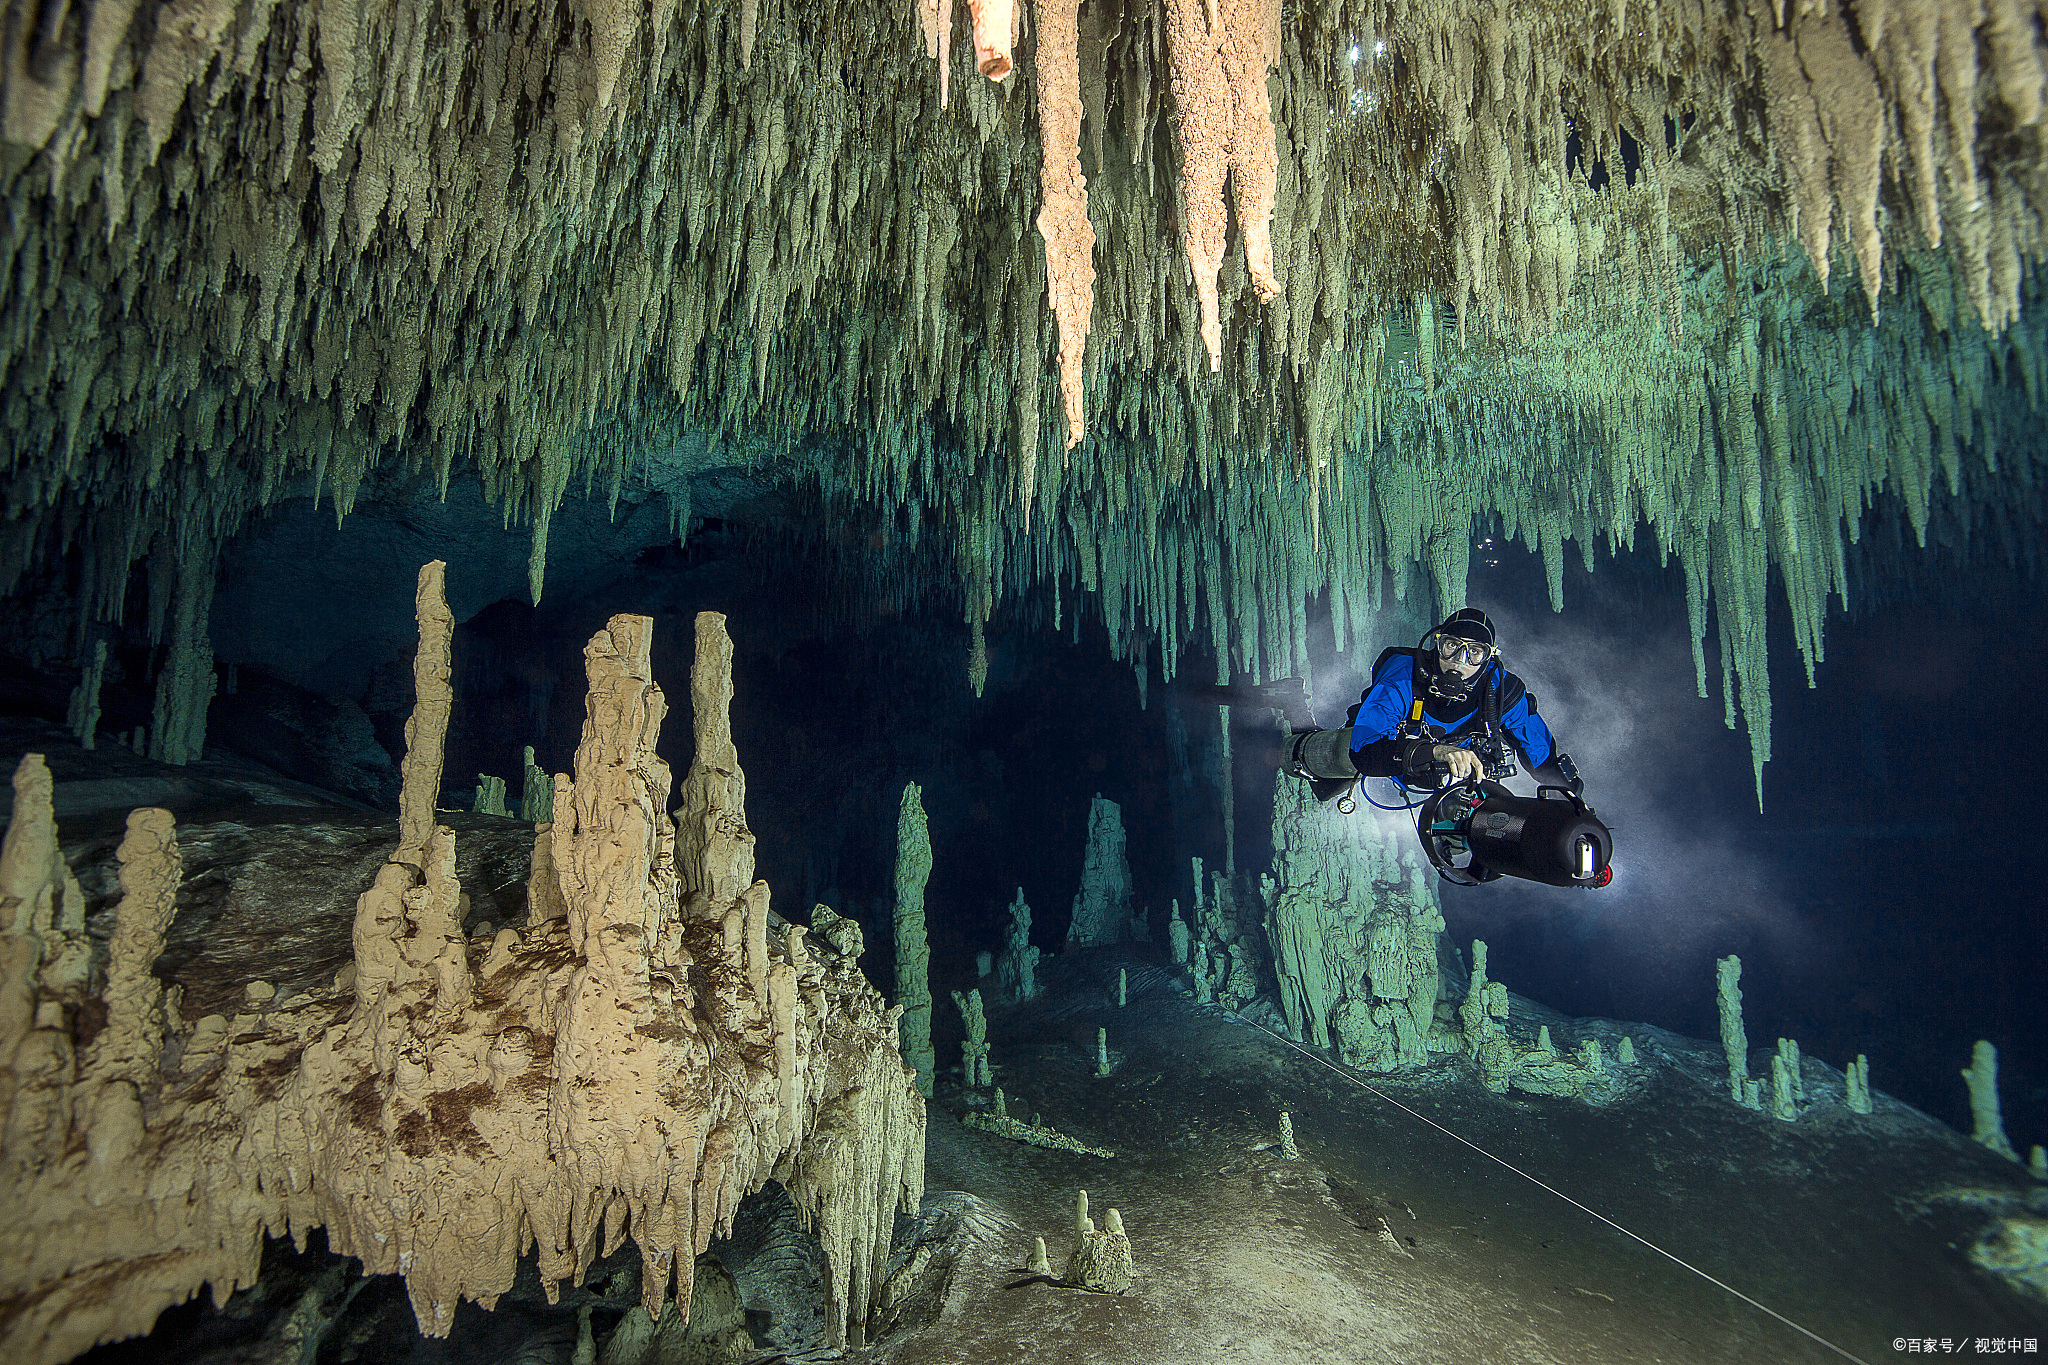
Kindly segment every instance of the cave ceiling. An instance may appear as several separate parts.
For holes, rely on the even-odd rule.
[[[1189,639],[1213,645],[1219,668],[1276,677],[1307,666],[1303,603],[1327,593],[1341,644],[1366,629],[1386,582],[1457,601],[1475,517],[1540,551],[1560,601],[1563,556],[1648,538],[1683,566],[1696,636],[1717,632],[1728,708],[1768,757],[1765,601],[1781,584],[1810,671],[1850,544],[1881,499],[1919,536],[2032,535],[2047,347],[2034,269],[2041,254],[2048,50],[2039,0],[1596,0],[1288,4],[1251,0],[929,3],[355,0],[8,0],[0,94],[0,422],[5,432],[0,589],[61,571],[83,623],[120,617],[138,568],[152,585],[151,633],[203,630],[218,547],[273,501],[313,495],[343,515],[382,478],[471,484],[504,522],[531,528],[530,592],[544,590],[550,525],[565,498],[665,497],[686,530],[693,477],[736,468],[827,518],[864,504],[948,545],[947,601],[971,627],[974,686],[1005,603],[1060,591],[1100,612],[1119,652],[1154,649],[1169,676]]]

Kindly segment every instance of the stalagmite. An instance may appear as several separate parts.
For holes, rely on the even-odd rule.
[[[1781,1054],[1773,1054],[1771,1058],[1771,1081],[1770,1085],[1771,1111],[1774,1117],[1787,1121],[1797,1120],[1799,1111],[1795,1085],[1785,1057]]]
[[[690,771],[679,787],[679,809],[675,812],[677,873],[684,899],[697,913],[722,915],[754,881],[754,838],[745,819],[745,780],[730,730],[732,645],[720,615],[705,612],[698,617],[695,660],[690,685],[696,739]],[[559,812],[562,800],[558,789],[555,806]]]
[[[1346,1063],[1384,1072],[1423,1066],[1431,1049],[1439,1051],[1437,941],[1445,923],[1409,832],[1364,819],[1332,822],[1303,783],[1282,774],[1277,780],[1273,820],[1274,874],[1264,885],[1266,924],[1283,1011],[1294,1034],[1314,1047],[1336,1047]]]
[[[445,562],[435,559],[418,571],[415,612],[420,640],[414,663],[415,703],[404,730],[406,753],[401,761],[400,838],[393,862],[415,862],[432,834],[444,759],[444,744],[453,702],[451,651],[454,623],[445,598]]]
[[[902,1067],[893,1016],[848,957],[812,958],[795,928],[769,926],[767,995],[726,957],[721,912],[700,888],[728,885],[733,868],[706,869],[702,844],[686,860],[666,812],[670,774],[654,751],[666,704],[649,671],[650,619],[615,616],[585,650],[590,686],[573,782],[559,785],[551,867],[563,915],[536,914],[489,945],[489,973],[473,974],[454,914],[451,836],[430,823],[446,697],[446,622],[437,564],[421,575],[421,691],[409,743],[400,847],[358,909],[356,960],[332,988],[279,1002],[262,982],[248,988],[260,1011],[199,1021],[166,1073],[151,965],[175,902],[178,860],[169,817],[143,810],[131,819],[108,974],[106,1023],[80,1072],[71,1067],[69,909],[40,761],[24,763],[0,866],[0,1020],[10,1180],[0,1183],[0,1295],[21,1306],[8,1337],[26,1365],[54,1365],[105,1339],[146,1331],[160,1309],[211,1283],[218,1298],[256,1278],[263,1231],[298,1237],[324,1225],[331,1249],[374,1274],[403,1274],[423,1333],[446,1335],[461,1297],[492,1307],[530,1246],[550,1297],[631,1232],[642,1257],[642,1310],[657,1323],[670,1296],[688,1302],[696,1257],[730,1226],[739,1201],[774,1176],[784,1184],[823,1242],[829,1334],[856,1345],[879,1295],[893,1218],[921,1196],[924,1110]],[[704,614],[692,680],[699,754],[729,734],[730,652],[719,617]],[[699,805],[742,829],[744,811]]]
[[[1175,899],[1172,903],[1168,931],[1169,957],[1177,965],[1187,965],[1190,955],[1190,936],[1187,924],[1181,917],[1179,901]]]
[[[1126,853],[1126,839],[1119,806],[1098,794],[1091,801],[1087,841],[1080,884],[1074,899],[1066,942],[1073,947],[1087,947],[1130,940],[1132,933],[1132,881]]]
[[[1747,1040],[1741,1013],[1742,996],[1739,986],[1741,963],[1738,957],[1732,955],[1717,961],[1717,995],[1720,1031],[1726,1061],[1730,1097],[1736,1104],[1748,1104],[1746,1087],[1749,1082],[1747,1070]]]
[[[57,848],[52,779],[42,754],[25,754],[14,773],[12,814],[0,852],[0,1166],[15,1175],[31,1172],[63,1151],[66,1135],[63,1093],[73,1074],[73,1049],[68,1016],[81,1005],[91,959],[85,934],[83,893]]]
[[[1232,753],[1231,730],[1231,707],[1219,706],[1218,789],[1225,849],[1225,873],[1233,877],[1236,871],[1235,854],[1235,830],[1236,818],[1235,795],[1235,767]]]
[[[1974,1046],[1971,1066],[1960,1073],[1967,1085],[1973,1121],[1973,1140],[2002,1156],[2018,1161],[2018,1157],[2005,1133],[1997,1084],[1997,1049],[1988,1041],[1978,1040]]]
[[[510,814],[505,804],[506,785],[503,779],[487,774],[479,774],[473,798],[472,810],[476,813],[508,818]]]
[[[468,1005],[471,986],[459,911],[460,889],[454,878],[454,832],[434,822],[453,695],[450,654],[454,623],[445,599],[445,564],[438,560],[421,567],[416,584],[416,618],[421,639],[414,663],[415,707],[405,726],[406,754],[402,761],[398,848],[357,903],[353,934],[356,969],[354,985],[358,1014],[377,1017],[373,1041],[379,1073],[391,1074],[404,1025],[396,1023],[395,1012],[412,1006],[419,992],[431,996],[436,1017],[445,1020]]]
[[[1098,1232],[1089,1216],[1086,1192],[1082,1191],[1077,1195],[1074,1245],[1064,1277],[1069,1283],[1099,1292],[1121,1294],[1129,1288],[1132,1276],[1131,1247],[1117,1209],[1107,1210],[1104,1228]]]
[[[1867,1056],[1860,1054],[1849,1065],[1845,1072],[1845,1106],[1853,1112],[1867,1115],[1874,1111],[1869,1086],[1869,1065]]]
[[[1005,944],[998,962],[998,978],[1010,999],[1016,1002],[1030,1001],[1039,994],[1036,972],[1041,951],[1030,943],[1031,913],[1020,886],[1009,908],[1010,924],[1005,937]]]
[[[1777,1055],[1783,1062],[1791,1099],[1803,1103],[1805,1099],[1803,1080],[1803,1066],[1800,1049],[1796,1040],[1781,1038],[1777,1040]]]
[[[93,660],[87,667],[70,697],[67,709],[67,727],[87,751],[94,750],[101,711],[100,696],[107,660],[107,642],[103,639],[96,642]]]
[[[178,557],[175,594],[170,606],[168,656],[158,679],[150,736],[149,757],[177,766],[199,759],[204,745],[208,708],[216,690],[213,655],[208,637],[210,608],[214,590],[214,548],[208,544],[203,551]]]
[[[932,1093],[935,1059],[931,1037],[932,1003],[928,978],[929,950],[925,927],[924,894],[933,859],[919,785],[907,782],[900,800],[895,883],[896,895],[894,914],[897,983],[896,998],[903,1011],[900,1024],[903,1056],[916,1071],[918,1091],[928,1098]]]
[[[530,823],[550,823],[553,818],[553,779],[535,763],[535,751],[531,745],[524,748],[522,795],[519,818]]]
[[[993,1083],[988,1060],[990,1049],[986,1034],[986,1018],[980,993],[977,989],[966,993],[954,991],[952,997],[962,1016],[966,1036],[963,1041],[962,1084],[969,1088],[978,1088]]]

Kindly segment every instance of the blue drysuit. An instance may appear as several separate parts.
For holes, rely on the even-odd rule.
[[[1461,702],[1449,703],[1428,696],[1426,679],[1423,717],[1443,738],[1436,741],[1467,747],[1483,732],[1481,709],[1488,684],[1500,688],[1502,729],[1521,753],[1530,771],[1552,760],[1557,743],[1543,718],[1537,713],[1535,700],[1517,676],[1506,672],[1498,660],[1491,660]],[[1393,738],[1409,711],[1415,696],[1417,660],[1413,651],[1397,650],[1386,659],[1362,697],[1352,730],[1350,746],[1353,765],[1363,775],[1398,777],[1410,774],[1412,742]]]

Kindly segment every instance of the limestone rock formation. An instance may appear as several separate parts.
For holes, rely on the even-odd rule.
[[[101,711],[101,692],[107,663],[107,644],[103,638],[96,643],[92,662],[86,667],[80,681],[73,691],[67,709],[67,726],[85,750],[94,750]]]
[[[699,1255],[685,1312],[672,1301],[657,1322],[639,1304],[628,1310],[597,1358],[596,1365],[735,1365],[756,1353],[756,1347],[746,1328],[746,1314],[733,1276],[714,1255]]]
[[[1855,1113],[1867,1115],[1873,1112],[1869,1080],[1869,1065],[1867,1055],[1861,1054],[1845,1068],[1845,1106]]]
[[[131,822],[107,978],[105,1025],[87,1043],[86,944],[60,858],[40,760],[22,763],[0,879],[0,1101],[10,1178],[0,1184],[0,1288],[9,1345],[27,1362],[61,1362],[97,1341],[146,1330],[160,1309],[211,1283],[217,1296],[254,1280],[264,1233],[298,1238],[324,1225],[330,1247],[376,1273],[404,1274],[422,1332],[444,1335],[459,1297],[494,1304],[529,1251],[550,1291],[631,1235],[642,1256],[643,1307],[652,1321],[691,1293],[693,1265],[749,1192],[779,1179],[823,1239],[834,1333],[856,1342],[880,1286],[894,1212],[915,1206],[922,1184],[924,1107],[903,1070],[893,1017],[850,959],[805,946],[802,929],[771,920],[766,885],[754,881],[736,764],[718,782],[695,770],[694,812],[717,839],[688,846],[666,812],[670,774],[654,751],[666,704],[649,671],[650,619],[615,616],[586,649],[590,688],[573,780],[562,785],[529,921],[472,944],[461,932],[451,830],[433,823],[446,700],[447,620],[435,564],[420,577],[420,698],[409,735],[398,849],[357,904],[354,959],[331,984],[283,998],[253,985],[235,1015],[161,1019],[148,966],[161,946],[179,865],[168,817],[143,810]],[[721,757],[732,658],[720,617],[705,614],[692,678],[698,754]]]
[[[1087,841],[1079,889],[1074,899],[1066,941],[1069,946],[1087,947],[1130,940],[1134,935],[1131,875],[1126,854],[1126,839],[1119,806],[1098,794],[1091,801]]]
[[[929,949],[925,926],[924,890],[932,865],[932,850],[919,785],[907,782],[900,800],[895,883],[896,897],[893,917],[896,955],[897,1003],[902,1012],[900,1025],[903,1057],[916,1070],[918,1091],[928,1098],[932,1092],[936,1059],[931,1038],[932,1001],[929,983]]]
[[[1281,292],[1273,267],[1272,228],[1276,175],[1276,156],[1266,74],[1280,54],[1281,5],[1273,0],[1167,0],[1166,47],[1178,115],[1184,245],[1200,304],[1200,332],[1211,372],[1222,368],[1222,331],[1217,283],[1226,245],[1227,215],[1223,192],[1227,177],[1232,186],[1246,269],[1260,302],[1271,303]]]
[[[864,950],[864,937],[859,923],[852,919],[840,916],[828,905],[820,903],[813,908],[811,929],[843,959],[848,962],[856,961]]]
[[[964,993],[957,991],[952,992],[952,998],[962,1017],[966,1035],[963,1041],[962,1084],[970,1089],[993,1084],[988,1058],[990,1050],[984,1006],[979,988]]]
[[[1001,1103],[998,1089],[998,1102],[993,1112],[970,1111],[963,1120],[963,1126],[1040,1148],[1113,1159],[1117,1153],[1111,1149],[1093,1147],[1045,1125],[1025,1122],[1009,1115]]]
[[[1548,1025],[1540,1026],[1533,1047],[1515,1039],[1504,1025],[1513,1012],[1509,992],[1501,982],[1488,979],[1487,944],[1474,940],[1466,999],[1457,1009],[1462,1049],[1477,1067],[1483,1084],[1496,1094],[1512,1090],[1600,1102],[1621,1091],[1621,1066],[1634,1063],[1632,1042],[1625,1037],[1612,1064],[1598,1037],[1584,1037],[1573,1055],[1561,1053],[1552,1040]]]
[[[1742,995],[1740,985],[1741,959],[1733,954],[1717,961],[1716,990],[1720,1034],[1728,1070],[1728,1087],[1731,1100],[1739,1105],[1755,1106],[1747,1097],[1747,1087],[1751,1084],[1748,1074],[1748,1044],[1741,1011]]]
[[[1132,1259],[1130,1243],[1117,1209],[1107,1210],[1103,1230],[1097,1231],[1088,1213],[1088,1194],[1083,1190],[1077,1194],[1073,1246],[1064,1278],[1070,1284],[1099,1292],[1121,1294],[1130,1287],[1132,1276]]]
[[[1960,1073],[1967,1086],[1973,1122],[1973,1140],[2000,1155],[2015,1161],[2019,1159],[2005,1132],[1997,1084],[1997,1049],[1989,1041],[1979,1039],[1974,1045],[1971,1065]]]
[[[1031,1146],[1041,1146],[1052,1152],[1078,1152],[1083,1156],[1115,1157],[1117,1152],[1079,1142],[1063,1133],[1038,1123],[1034,1114],[1030,1123],[1010,1116],[1010,1103],[1004,1099],[1004,1087],[995,1087],[995,1099],[986,1113],[970,1108],[961,1124],[968,1128]]]
[[[1009,908],[1010,924],[1005,936],[1004,947],[997,960],[998,979],[1007,997],[1015,1003],[1034,999],[1041,992],[1036,975],[1041,951],[1030,943],[1031,912],[1020,886]]]
[[[1041,148],[1041,205],[1035,221],[1045,245],[1048,302],[1058,327],[1057,364],[1067,451],[1080,444],[1085,435],[1085,399],[1082,366],[1094,303],[1096,234],[1088,216],[1088,191],[1079,155],[1083,112],[1077,0],[1042,0],[1033,8],[1038,18],[1037,51],[1041,66],[1036,100]],[[1017,483],[1027,508],[1036,491],[1037,442],[1026,442],[1021,452]]]
[[[199,758],[204,746],[208,709],[216,690],[213,655],[208,638],[208,618],[215,585],[215,546],[203,543],[199,549],[180,556],[176,565],[176,587],[170,601],[169,650],[158,681],[149,739],[149,757],[180,766]]]
[[[536,764],[533,746],[526,746],[524,750],[522,794],[519,815],[521,820],[531,823],[553,823],[553,780],[545,770]]]
[[[1333,822],[1304,784],[1283,774],[1277,780],[1273,823],[1274,873],[1264,883],[1269,943],[1283,1011],[1296,1034],[1315,1047],[1335,1046],[1349,1063],[1378,1071],[1424,1066],[1431,1051],[1455,1049],[1458,1042],[1444,1039],[1436,1011],[1440,990],[1436,943],[1445,923],[1410,831],[1363,816]]]
[[[487,774],[479,774],[471,808],[477,813],[506,819],[510,814],[505,804],[506,794],[506,785],[503,779]]]

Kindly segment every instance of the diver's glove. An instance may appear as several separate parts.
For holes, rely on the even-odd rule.
[[[1583,796],[1584,783],[1571,757],[1567,753],[1559,752],[1552,758],[1552,763],[1559,775],[1564,779],[1563,784],[1576,796]]]
[[[1438,789],[1457,782],[1478,780],[1484,776],[1484,768],[1477,755],[1468,749],[1419,738],[1411,743],[1404,761],[1403,781],[1407,786],[1425,789]]]
[[[1480,756],[1472,750],[1452,745],[1438,744],[1432,750],[1433,758],[1444,766],[1453,782],[1478,782],[1487,776],[1486,766]]]

